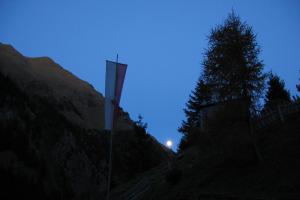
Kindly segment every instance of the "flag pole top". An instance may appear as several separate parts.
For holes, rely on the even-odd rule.
[[[115,61],[110,60],[106,60],[106,62],[112,62],[122,65],[128,65],[124,63],[120,63],[119,61],[119,57],[117,52],[116,59]]]

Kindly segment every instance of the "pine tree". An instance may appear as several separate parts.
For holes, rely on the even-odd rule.
[[[235,99],[242,99],[242,98],[250,100],[252,106],[254,105],[260,97],[263,91],[265,82],[266,75],[263,72],[263,64],[259,57],[260,49],[256,41],[256,36],[253,32],[252,27],[246,24],[241,22],[240,18],[233,12],[231,12],[223,25],[220,25],[213,29],[209,37],[208,49],[206,51],[203,63],[204,69],[203,73],[206,84],[210,85],[213,95],[213,100],[217,102]]]
[[[291,102],[291,99],[289,91],[286,89],[285,88],[285,84],[283,80],[282,81],[278,75],[271,74],[267,84],[268,86],[267,92],[265,98],[265,108],[272,108],[277,105],[283,102]]]
[[[296,102],[300,102],[300,96],[296,94],[292,96],[293,101]],[[296,88],[299,93],[300,91],[300,83],[298,84],[296,84]],[[300,77],[299,80],[300,82]]]
[[[300,83],[296,85],[297,91],[300,92]],[[300,77],[299,80],[300,82]]]
[[[184,110],[186,116],[186,120],[182,121],[181,127],[179,127],[178,131],[184,134],[180,144],[179,149],[182,149],[182,145],[183,147],[187,142],[188,144],[188,138],[190,133],[193,128],[201,126],[200,125],[200,114],[201,108],[210,103],[211,103],[211,98],[210,89],[208,85],[206,85],[202,79],[199,79],[195,88],[195,89],[189,97],[189,99]]]

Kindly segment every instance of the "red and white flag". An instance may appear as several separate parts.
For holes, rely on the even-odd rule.
[[[119,105],[120,102],[123,85],[126,73],[127,66],[128,65],[110,61],[106,61],[106,69],[105,90],[105,129],[108,130],[112,130]]]

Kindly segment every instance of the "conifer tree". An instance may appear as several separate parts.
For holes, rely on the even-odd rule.
[[[178,131],[182,133],[183,133],[183,137],[181,141],[181,143],[179,147],[180,148],[186,144],[184,143],[188,143],[188,137],[190,132],[193,128],[201,126],[200,125],[200,114],[201,108],[202,108],[210,103],[211,103],[211,98],[210,89],[208,85],[206,85],[202,79],[199,79],[195,88],[195,89],[189,97],[189,99],[184,110],[186,116],[186,120],[182,121],[181,127],[179,127]]]
[[[265,80],[266,76],[263,72],[263,64],[259,57],[260,49],[256,41],[256,36],[253,32],[252,27],[246,24],[241,22],[240,18],[232,11],[223,24],[218,26],[212,30],[209,39],[208,48],[206,51],[203,63],[204,69],[203,73],[206,84],[210,85],[213,95],[213,99],[217,102],[243,98],[245,99],[249,99],[253,106],[259,98],[260,98],[264,88]]]
[[[300,102],[300,96],[296,94],[292,96],[293,101],[296,102]],[[296,84],[296,88],[299,93],[300,91],[300,83],[298,84]],[[299,80],[300,82],[300,77]]]
[[[297,91],[300,92],[300,83],[296,85]],[[300,77],[299,80],[300,82]]]
[[[285,84],[283,80],[282,81],[278,75],[271,74],[267,84],[268,89],[265,97],[265,108],[272,108],[277,105],[284,102],[291,102],[291,99],[289,91],[286,89],[285,88]]]

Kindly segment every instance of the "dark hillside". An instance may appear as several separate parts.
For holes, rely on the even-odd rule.
[[[224,134],[222,144],[217,142],[215,147],[207,148],[210,136],[203,137],[201,144],[192,146],[186,150],[174,161],[173,166],[177,169],[177,173],[183,173],[176,182],[171,182],[166,179],[157,185],[153,186],[150,192],[145,195],[143,199],[177,199],[177,200],[220,199],[300,199],[300,133],[300,114],[298,113],[289,116],[284,124],[279,123],[257,134],[258,148],[264,160],[259,162],[256,157],[253,149],[251,145],[243,147],[241,140],[227,140],[231,137],[226,135],[226,131],[220,130],[219,134]],[[204,147],[206,142],[207,151],[203,151]],[[218,148],[223,150],[218,152]]]
[[[63,115],[59,114],[55,108],[44,99],[37,96],[28,96],[18,89],[16,85],[8,78],[0,74],[0,81],[1,93],[0,100],[1,118],[0,122],[1,138],[0,162],[1,174],[1,184],[4,188],[5,193],[1,193],[5,199],[14,199],[18,197],[31,197],[31,199],[51,199],[64,198],[71,199],[77,196],[85,196],[89,197],[102,195],[100,194],[104,192],[98,189],[105,186],[106,178],[105,163],[108,146],[107,135],[94,131],[88,131],[74,125],[67,121]]]
[[[3,187],[0,195],[0,199],[15,199],[19,197],[31,199],[101,199],[106,195],[109,134],[101,129],[103,122],[103,97],[91,86],[63,69],[48,58],[30,59],[23,56],[10,46],[0,44],[0,51],[0,179],[0,183]],[[167,160],[173,154],[165,150],[162,145],[144,131],[140,131],[125,112],[121,112],[118,129],[114,136],[114,147],[112,188],[132,179],[141,173]]]

